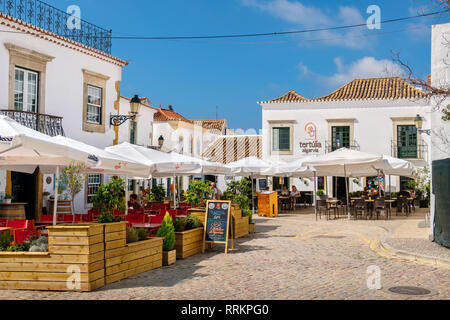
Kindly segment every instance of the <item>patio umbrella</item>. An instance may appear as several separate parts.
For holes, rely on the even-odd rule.
[[[309,167],[302,164],[306,161],[310,161],[315,159],[317,157],[311,156],[307,156],[309,157],[300,158],[293,161],[276,166],[274,172],[273,176],[282,176],[298,178],[308,178],[313,177],[315,172],[314,168]]]
[[[169,177],[173,177],[174,181],[174,190],[173,194],[174,202],[174,206],[176,206],[175,191],[175,176],[184,176],[200,174],[202,170],[199,159],[184,156],[174,152],[170,153],[166,153],[152,149],[127,143],[122,143],[122,144],[106,148],[104,149],[107,151],[130,159],[134,159],[149,166],[151,169],[151,173],[153,177],[158,177],[162,178]]]
[[[227,164],[226,167],[231,168],[231,175],[245,177],[250,176],[252,180],[252,209],[253,215],[255,212],[254,196],[253,194],[254,190],[253,185],[253,178],[265,177],[269,176],[273,173],[271,171],[275,169],[276,165],[277,164],[254,157],[248,157],[232,163]]]
[[[383,166],[384,162],[383,157],[354,150],[344,148],[315,158],[304,162],[303,165],[307,166],[314,167],[318,176],[328,176],[345,177],[348,217],[350,220],[349,201],[348,177],[362,176],[364,175],[359,175],[366,170],[367,172]]]
[[[0,116],[0,168],[4,170],[8,170],[27,173],[33,173],[38,166],[45,173],[52,173],[56,172],[55,191],[54,218],[54,225],[56,222],[56,213],[58,197],[57,189],[60,167],[64,167],[70,165],[73,161],[84,163],[87,167],[89,172],[100,172],[111,173],[119,175],[141,170],[143,175],[146,169],[148,174],[149,170],[145,165],[137,164],[124,158],[118,157],[111,154],[108,155],[101,149],[90,146],[77,141],[62,137],[51,137],[34,130],[26,127],[9,118],[4,116]]]

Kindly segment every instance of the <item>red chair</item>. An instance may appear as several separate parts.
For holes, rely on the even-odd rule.
[[[177,210],[175,209],[171,209],[166,212],[170,212],[169,213],[171,217],[173,222],[176,218],[177,214]]]
[[[0,219],[0,227],[4,227],[3,228],[7,226],[7,219]]]
[[[35,233],[34,228],[34,221],[32,220],[9,220],[6,227],[11,228],[11,233],[16,244],[22,243],[26,240],[33,234]]]
[[[122,212],[118,210],[113,210],[113,215],[116,217],[125,217],[126,213],[124,212]]]
[[[176,216],[187,216],[188,214],[188,208],[179,208],[181,209],[177,209],[177,213]]]
[[[133,214],[142,214],[143,216],[144,212],[144,209],[129,209],[128,211],[128,215]]]
[[[96,220],[98,217],[99,216],[101,215],[101,211],[97,211],[92,209],[88,211],[88,215],[90,215],[91,219],[91,221]]]
[[[160,215],[158,216],[151,216],[149,222],[150,224],[149,233],[151,237],[155,237],[157,232],[161,225],[164,218],[164,216]]]
[[[149,223],[149,219],[147,215],[143,214],[128,214],[126,217],[126,221],[134,225],[135,224],[143,225]]]
[[[40,223],[53,223],[53,215],[47,214],[49,215],[41,215],[40,218]]]

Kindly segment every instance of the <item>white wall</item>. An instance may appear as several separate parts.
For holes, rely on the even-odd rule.
[[[450,87],[450,23],[445,24],[434,25],[432,29],[432,51],[431,76],[432,86],[446,88]],[[439,99],[433,99],[432,126],[432,142],[431,147],[432,161],[449,158],[450,156],[450,121],[443,121],[440,109],[450,104],[450,99],[442,101]],[[434,221],[435,211],[435,197],[432,191],[431,200],[431,221]],[[434,228],[434,224],[430,223],[430,237],[433,238]]]
[[[329,134],[329,125],[326,119],[356,119],[354,123],[354,138],[360,147],[360,151],[369,153],[391,155],[392,151],[392,142],[394,138],[394,126],[391,117],[415,117],[418,113],[424,118],[423,129],[429,129],[431,124],[431,109],[426,101],[416,101],[404,100],[402,101],[369,101],[326,102],[304,103],[289,103],[263,104],[262,126],[263,130],[263,158],[272,160],[291,161],[306,156],[300,147],[300,142],[306,142],[308,137],[304,127],[309,122],[314,122],[317,127],[317,139],[322,145],[319,154],[325,153],[326,141],[333,140]],[[283,156],[271,155],[270,136],[271,135],[269,121],[289,121],[295,119],[293,137],[293,155]],[[308,188],[298,179],[294,179],[294,183],[300,191],[313,191],[313,183]],[[351,183],[350,191],[361,190],[361,186]],[[430,138],[426,135],[420,136],[430,146]],[[392,185],[395,191],[397,179],[392,178]],[[426,165],[422,162],[415,162],[416,165]],[[331,177],[328,182],[331,187]]]

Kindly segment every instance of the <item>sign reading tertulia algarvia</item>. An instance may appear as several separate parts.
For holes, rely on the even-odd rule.
[[[308,142],[300,142],[299,144],[302,151],[302,153],[306,154],[315,153],[320,153],[320,149],[322,149],[322,143],[318,141],[312,141]]]

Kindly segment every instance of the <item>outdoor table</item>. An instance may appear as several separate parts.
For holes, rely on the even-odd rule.
[[[5,233],[5,234],[12,229],[8,227],[1,227],[0,229],[0,233]]]

